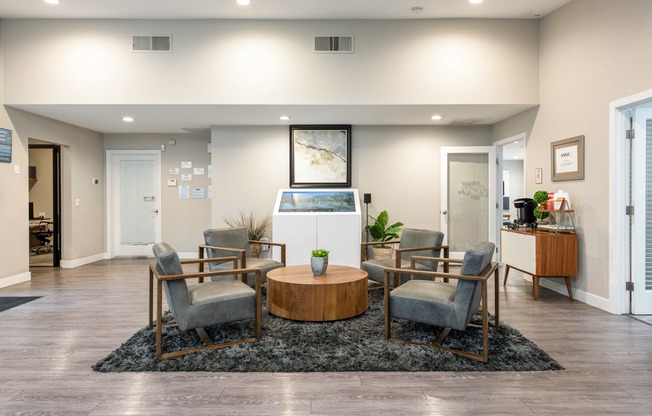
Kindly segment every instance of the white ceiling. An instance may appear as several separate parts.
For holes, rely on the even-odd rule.
[[[55,6],[46,4],[41,0],[0,0],[0,18],[167,19],[417,19],[440,18],[539,18],[570,2],[572,0],[485,0],[481,5],[472,5],[465,0],[252,0],[249,6],[238,6],[234,0],[60,0],[60,4]],[[105,133],[157,133],[180,132],[185,128],[207,129],[212,125],[269,125],[271,120],[278,120],[279,115],[290,114],[292,119],[278,124],[304,124],[331,123],[393,125],[413,125],[428,124],[430,115],[437,113],[446,114],[446,118],[433,124],[465,124],[473,119],[475,124],[491,124],[523,111],[528,107],[518,105],[426,106],[256,106],[158,105],[127,106],[111,105],[77,106],[73,105],[24,105],[20,109]],[[132,123],[115,122],[125,114],[133,115],[136,121]],[[421,7],[423,11],[417,14],[412,11],[412,7]]]
[[[69,18],[172,19],[400,19],[423,18],[538,18],[568,3],[572,0],[485,0],[481,5],[472,5],[466,0],[251,0],[251,4],[245,7],[237,5],[235,0],[60,0],[60,4],[55,6],[46,4],[41,0],[0,0],[0,15],[4,18]],[[424,10],[419,14],[412,13],[412,7],[420,7]]]

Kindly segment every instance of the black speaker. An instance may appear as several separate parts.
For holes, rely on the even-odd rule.
[[[364,203],[367,204],[371,203],[371,194],[369,193],[365,193],[364,195],[363,193]]]

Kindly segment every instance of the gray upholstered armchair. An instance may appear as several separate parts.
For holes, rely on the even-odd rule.
[[[237,264],[237,257],[214,259],[192,260],[180,260],[176,251],[168,244],[163,242],[153,245],[153,251],[156,261],[150,264],[149,308],[149,328],[156,327],[156,359],[165,359],[201,350],[227,347],[241,343],[258,341],[261,336],[261,321],[262,313],[260,269],[235,269],[243,275],[253,274],[255,282],[255,290],[241,281],[233,279],[214,282],[203,282],[204,277],[228,274],[233,275],[232,271],[184,273],[183,264],[202,264],[209,261],[231,261],[233,265]],[[163,291],[170,310],[180,331],[195,329],[205,345],[200,347],[166,353],[162,352],[162,295]],[[203,327],[249,319],[254,319],[254,336],[250,338],[215,344]],[[153,303],[154,281],[157,287],[156,312],[156,323],[153,318]],[[192,285],[188,284],[187,279],[198,279],[199,283]]]
[[[451,263],[461,263],[460,274],[431,272],[418,270],[407,273],[405,269],[391,268],[385,269],[385,339],[391,339],[391,319],[402,319],[437,326],[443,328],[433,343],[428,345],[453,352],[474,360],[486,362],[488,358],[488,328],[487,281],[493,273],[495,281],[495,327],[499,326],[498,295],[498,264],[491,261],[495,251],[495,244],[488,242],[481,242],[468,249],[465,253],[463,260],[446,259],[440,258],[439,261]],[[482,303],[482,326],[483,348],[482,354],[442,347],[442,343],[452,329],[465,330]],[[439,277],[457,280],[457,284],[427,280],[410,280],[390,291],[389,282],[391,274],[401,273],[414,276],[419,275],[434,278]],[[413,256],[412,263],[426,259]],[[403,341],[418,344],[417,342]]]
[[[260,269],[261,273],[261,283],[265,283],[267,272],[277,268],[284,267],[286,260],[286,249],[285,244],[279,243],[249,240],[246,228],[224,228],[204,230],[204,236],[205,244],[199,246],[199,258],[212,257],[237,256],[239,261],[238,265],[234,267],[231,262],[209,262],[209,270],[228,270],[234,268],[253,268]],[[281,261],[279,262],[271,259],[255,258],[251,256],[250,244],[255,244],[275,246],[280,247],[281,253]],[[253,286],[254,280],[253,274],[248,274],[246,278],[246,282],[249,286]],[[212,280],[230,279],[232,276],[214,276]]]
[[[388,267],[399,268],[410,268],[410,260],[413,256],[432,257],[440,257],[442,249],[444,252],[443,258],[448,258],[449,252],[448,246],[442,246],[444,235],[442,232],[437,231],[409,228],[404,228],[400,240],[389,242],[392,243],[399,243],[399,247],[396,251],[396,255],[394,259],[373,259],[367,260],[367,252],[369,247],[380,244],[387,244],[388,242],[378,242],[362,243],[361,248],[361,269],[367,271],[369,279],[380,283],[384,283],[384,269]],[[424,259],[416,262],[414,266],[418,270],[437,272],[438,261]],[[396,286],[400,275],[396,275],[392,286]],[[444,272],[448,272],[448,263],[443,263]],[[403,282],[407,281],[407,275],[403,275],[400,279]]]

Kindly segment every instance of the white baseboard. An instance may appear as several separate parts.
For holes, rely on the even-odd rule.
[[[73,268],[99,261],[103,260],[108,259],[107,253],[100,253],[95,255],[73,260],[61,260],[60,265],[61,268]]]
[[[31,280],[31,272],[27,272],[16,275],[6,277],[4,278],[0,278],[0,288],[2,288],[21,283],[26,282]]]
[[[589,293],[584,291],[573,288],[572,290],[574,299],[585,303],[591,306],[610,312],[609,307],[609,300]],[[565,283],[559,283],[557,280],[564,282],[559,278],[554,279],[540,278],[540,287],[544,287],[568,297],[568,292]],[[523,279],[532,282],[532,277],[528,275],[523,274]]]

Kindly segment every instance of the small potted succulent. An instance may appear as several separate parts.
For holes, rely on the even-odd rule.
[[[321,276],[326,273],[327,268],[328,264],[328,258],[329,250],[323,249],[316,249],[312,251],[311,264],[311,268],[314,276]]]

